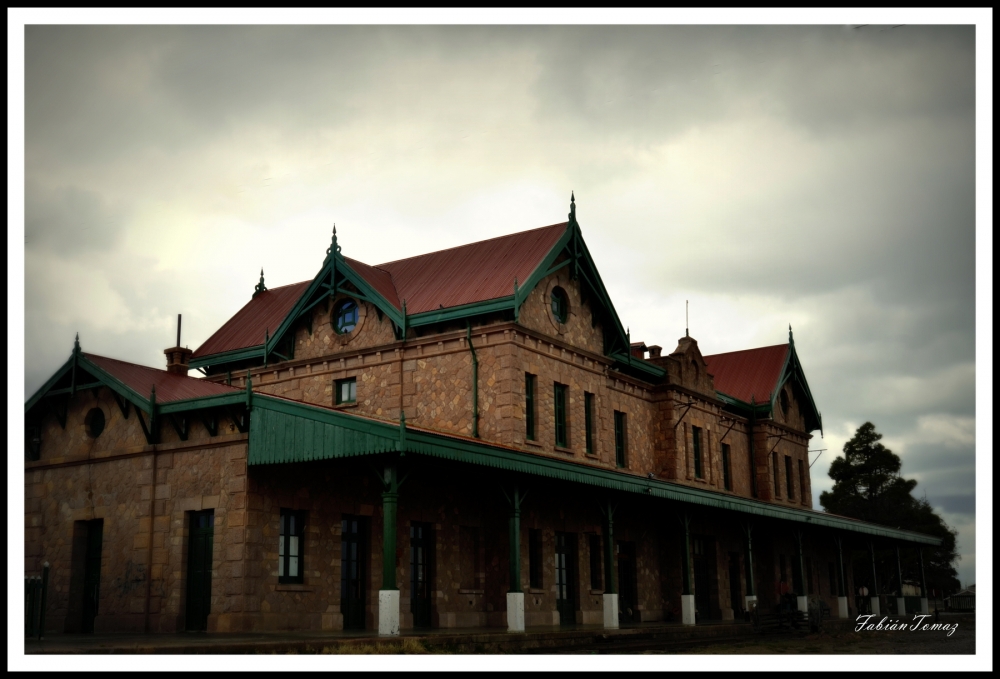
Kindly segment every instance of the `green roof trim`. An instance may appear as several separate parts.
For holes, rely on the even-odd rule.
[[[786,507],[616,471],[593,467],[431,432],[416,430],[293,401],[255,393],[250,428],[248,465],[291,463],[379,454],[397,451],[468,463],[657,498],[732,511],[742,514],[830,528],[914,543],[938,546],[938,538],[821,513]]]

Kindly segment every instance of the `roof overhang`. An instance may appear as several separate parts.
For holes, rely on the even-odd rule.
[[[940,546],[940,538],[864,522],[829,514],[774,505],[759,501],[532,454],[471,439],[371,419],[267,395],[253,394],[248,460],[249,465],[293,463],[391,453],[413,454],[478,465],[682,503],[731,511],[748,518],[759,517],[930,546]]]

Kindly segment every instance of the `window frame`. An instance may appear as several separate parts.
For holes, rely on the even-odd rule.
[[[625,412],[614,410],[615,461],[618,468],[628,468],[628,448],[627,425],[627,415]]]
[[[788,500],[795,500],[794,491],[794,480],[792,476],[792,469],[791,456],[785,455],[786,494]]]
[[[702,453],[701,438],[702,428],[696,426],[692,426],[692,445],[694,474],[694,478],[699,479],[704,479],[704,471],[702,461]]]
[[[721,449],[724,489],[728,491],[732,491],[732,481],[730,463],[731,465],[731,449],[729,444],[721,443]]]
[[[804,464],[802,459],[798,459],[798,469],[800,492],[800,501],[805,504],[806,500],[806,494],[805,490],[806,486],[805,481],[805,473]]]
[[[279,520],[278,580],[279,584],[304,584],[304,555],[306,511],[280,507]],[[297,560],[297,575],[289,575],[292,558]],[[296,545],[298,554],[291,554],[292,538],[298,538]]]
[[[569,302],[567,292],[561,287],[557,286],[552,289],[550,296],[550,309],[556,321],[561,324],[566,324],[569,314]]]
[[[584,398],[585,420],[585,453],[589,455],[594,455],[593,416],[593,410],[594,394],[589,392],[584,392]]]
[[[351,333],[358,325],[360,321],[360,306],[356,300],[349,299],[343,299],[336,304],[332,313],[331,324],[336,334],[341,335],[346,335]],[[341,316],[344,310],[353,304],[354,317],[353,323],[349,328],[345,329],[341,327]]]
[[[568,423],[568,386],[555,381],[553,393],[554,401],[555,446],[562,448],[569,448]]]
[[[773,471],[774,493],[774,499],[780,499],[780,486],[778,462],[778,454],[776,451],[771,454],[772,460],[771,460]]]
[[[536,400],[537,375],[525,372],[525,406],[526,410],[525,423],[526,428],[525,432],[526,440],[531,441],[537,441],[537,435],[536,411],[537,407]]]
[[[356,376],[354,377],[344,378],[339,380],[335,380],[335,405],[349,405],[357,403],[357,393]],[[354,399],[349,400],[342,400],[342,386],[351,385]]]

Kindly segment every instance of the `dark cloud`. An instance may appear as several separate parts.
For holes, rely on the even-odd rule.
[[[49,190],[30,180],[25,186],[25,248],[50,250],[64,255],[88,255],[111,248],[125,226],[126,215],[123,210],[109,204],[100,193],[72,186],[65,186]]]

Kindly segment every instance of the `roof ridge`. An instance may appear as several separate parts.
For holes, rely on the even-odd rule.
[[[202,378],[194,377],[171,372],[165,369],[154,367],[88,352],[80,352],[86,357],[91,358],[95,358],[127,365],[155,372],[160,375],[167,375],[183,379],[195,380],[200,383],[209,384],[225,387],[232,389],[238,389],[229,385],[209,381]]]
[[[368,265],[384,271],[381,267],[415,259],[426,256],[450,251],[512,237],[560,226],[566,226],[568,222],[558,223],[503,235],[438,250],[428,252],[383,263],[376,265]]]
[[[781,344],[771,345],[740,350],[736,350],[711,354],[703,354],[703,358],[707,359],[711,357],[723,356],[731,354],[748,352],[753,351],[757,351],[779,347],[788,347],[790,343],[786,343]]]

